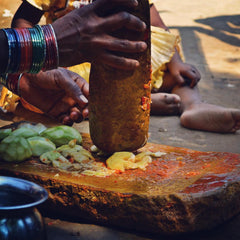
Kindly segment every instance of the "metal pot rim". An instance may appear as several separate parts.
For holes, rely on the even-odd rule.
[[[16,198],[18,193],[19,194],[24,194],[32,198],[32,202],[24,204],[4,206],[1,206],[1,198],[0,201],[0,211],[3,210],[13,210],[29,208],[34,207],[42,203],[47,200],[48,196],[46,189],[45,189],[39,185],[30,181],[18,178],[4,176],[0,176],[0,194],[2,192],[1,191],[10,192],[10,191],[16,193]]]

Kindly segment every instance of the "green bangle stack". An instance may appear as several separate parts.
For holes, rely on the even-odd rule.
[[[8,55],[9,55],[6,69],[5,69],[4,73],[22,73],[20,72],[38,73],[41,69],[47,70],[57,68],[59,60],[58,57],[58,49],[57,42],[54,31],[51,25],[50,24],[42,26],[38,25],[32,28],[14,29],[8,28],[3,30],[8,40]]]
[[[55,34],[51,24],[42,26],[38,25],[32,28],[12,29],[11,28],[3,29],[8,41],[8,59],[6,68],[0,76],[0,83],[6,87],[10,90],[19,95],[19,83],[22,73],[26,72],[35,74],[42,70],[48,70],[53,69],[58,67],[59,63],[59,59],[57,42]]]

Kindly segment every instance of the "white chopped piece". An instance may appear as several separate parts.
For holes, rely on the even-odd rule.
[[[158,151],[159,152],[155,152],[151,153],[151,156],[154,157],[160,157],[164,155],[166,155],[166,153]]]
[[[91,152],[96,153],[100,151],[97,147],[98,146],[92,145],[90,148]]]

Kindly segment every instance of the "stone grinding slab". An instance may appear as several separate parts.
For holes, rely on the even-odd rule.
[[[240,212],[240,154],[221,152],[203,152],[157,144],[149,143],[139,151],[160,151],[168,154],[158,158],[154,158],[145,171],[141,170],[128,170],[122,173],[115,173],[107,177],[86,176],[81,174],[76,175],[69,172],[63,172],[53,167],[41,163],[36,159],[31,159],[21,163],[0,163],[0,174],[23,178],[39,184],[46,188],[49,194],[49,198],[45,205],[46,208],[71,217],[75,219],[84,219],[101,224],[120,227],[125,229],[154,234],[175,234],[186,233],[210,229],[224,222]],[[83,146],[88,149],[92,144],[89,134],[83,134]]]

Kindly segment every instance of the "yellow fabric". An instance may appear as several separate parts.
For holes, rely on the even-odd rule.
[[[84,63],[70,67],[68,67],[68,69],[78,74],[82,77],[88,82],[89,82],[89,78],[91,65],[90,63]]]
[[[13,112],[15,110],[18,100],[19,102],[19,97],[11,92],[11,91],[4,87],[3,86],[1,93],[0,104],[0,108],[1,106],[2,110],[5,110],[9,112]]]
[[[162,84],[164,72],[166,68],[166,63],[168,63],[174,54],[175,52],[175,48],[178,44],[180,41],[180,37],[173,34],[162,29],[157,27],[151,26],[151,53],[152,75],[152,87],[156,89],[160,88]]]
[[[43,112],[37,108],[27,102],[22,98],[13,93],[5,87],[3,87],[1,92],[0,103],[0,107],[1,107],[3,111],[12,112],[14,112],[19,101],[21,101],[22,105],[27,109],[34,112],[40,113],[42,114]]]

